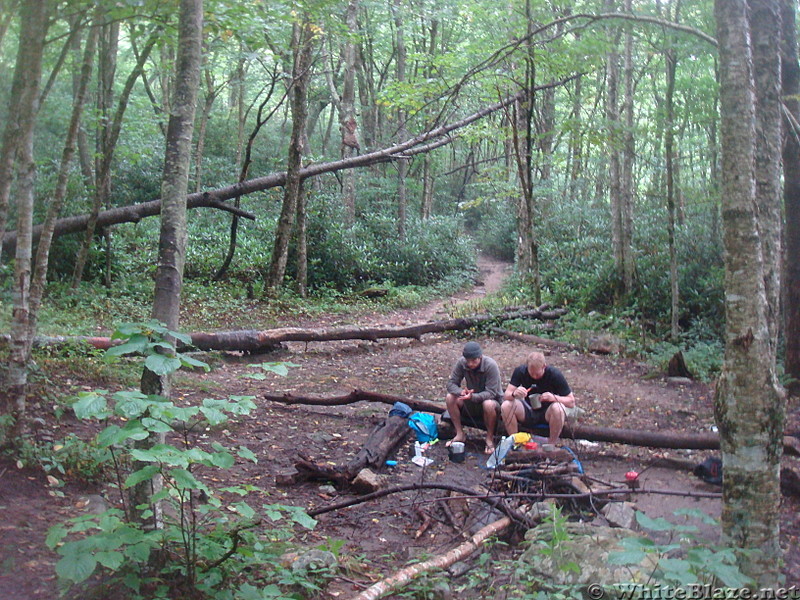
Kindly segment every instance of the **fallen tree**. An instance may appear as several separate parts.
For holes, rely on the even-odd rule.
[[[674,449],[689,449],[710,450],[719,449],[719,435],[713,432],[696,433],[662,432],[635,430],[588,425],[568,424],[566,424],[561,437],[598,442],[606,442],[657,448]],[[332,397],[315,397],[290,394],[278,395],[267,394],[263,396],[266,400],[291,405],[297,404],[323,406],[345,405],[361,401],[378,402],[390,405],[401,401],[416,410],[438,414],[443,414],[447,410],[443,402],[439,403],[365,391],[355,389],[347,395]],[[784,435],[784,453],[793,456],[800,456],[800,440],[790,435]]]
[[[450,134],[521,99],[529,92],[523,91],[488,106],[458,121],[434,128],[402,143],[346,159],[309,165],[298,171],[301,181],[315,176],[397,160],[405,160],[415,155],[427,152],[451,142],[454,138]],[[280,186],[286,183],[286,171],[211,190],[187,195],[187,209],[208,207],[226,210],[247,218],[255,218],[250,214],[223,203],[228,200]],[[162,200],[158,199],[142,203],[107,210],[98,213],[96,228],[100,229],[119,224],[139,221],[143,218],[160,214]],[[90,218],[89,214],[59,219],[54,226],[53,237],[85,230]],[[3,235],[3,251],[11,253],[16,245],[16,231],[6,231]],[[560,86],[574,79],[577,75],[559,81],[537,86],[532,91],[538,91]],[[41,225],[33,229],[33,240],[37,241],[41,231]]]
[[[539,319],[544,320],[557,319],[565,313],[564,309],[548,310],[544,305],[538,308],[518,310],[494,315],[488,314],[431,322],[398,328],[384,327],[341,327],[310,329],[298,328],[280,328],[265,330],[248,330],[208,333],[204,332],[190,333],[192,345],[180,345],[178,351],[199,350],[203,351],[264,352],[275,350],[284,342],[307,342],[361,340],[376,342],[380,339],[405,338],[419,339],[426,334],[469,329],[486,323],[497,322],[513,319]],[[36,336],[33,346],[54,346],[85,343],[94,348],[105,350],[122,342],[108,337],[70,336],[52,337]],[[0,342],[8,344],[9,335],[0,336]]]

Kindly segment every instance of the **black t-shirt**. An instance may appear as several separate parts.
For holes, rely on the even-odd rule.
[[[515,369],[510,380],[510,384],[517,387],[522,386],[526,388],[531,388],[528,395],[549,392],[559,396],[566,396],[571,393],[571,389],[562,373],[556,368],[549,365],[545,367],[545,371],[541,379],[536,380],[531,377],[528,371],[526,363]]]

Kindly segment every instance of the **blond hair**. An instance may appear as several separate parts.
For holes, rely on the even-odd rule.
[[[538,351],[534,351],[529,354],[526,360],[528,367],[534,366],[532,367],[542,368],[546,366],[546,360],[544,354]]]

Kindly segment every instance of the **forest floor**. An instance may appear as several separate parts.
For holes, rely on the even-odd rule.
[[[441,402],[446,379],[468,336],[461,334],[428,334],[420,340],[396,340],[287,343],[282,350],[268,355],[228,355],[214,360],[211,372],[180,375],[176,394],[187,401],[232,395],[254,395],[259,406],[252,414],[221,431],[211,431],[204,443],[216,438],[230,446],[245,445],[258,456],[258,463],[242,463],[215,475],[218,485],[249,483],[263,489],[262,502],[249,502],[253,507],[265,503],[287,504],[312,509],[352,496],[317,481],[282,487],[275,486],[275,476],[292,468],[301,453],[322,464],[343,464],[359,450],[372,428],[386,417],[388,405],[363,402],[339,407],[287,406],[265,401],[262,395],[286,393],[314,396],[342,395],[356,389]],[[707,431],[713,427],[713,388],[698,382],[675,386],[643,364],[618,356],[604,356],[551,348],[543,349],[550,363],[563,371],[580,405],[586,412],[580,422],[593,425],[686,433]],[[302,545],[315,548],[329,539],[347,541],[339,551],[359,566],[344,577],[333,580],[320,598],[347,598],[415,558],[446,552],[463,540],[463,532],[437,521],[420,537],[414,537],[421,524],[420,510],[431,506],[441,491],[429,490],[397,494],[319,516],[317,528],[300,536]],[[56,496],[43,473],[21,469],[8,461],[0,462],[0,598],[7,600],[38,600],[58,597],[54,566],[58,557],[43,544],[49,526],[80,513],[100,489],[69,483]],[[653,449],[606,443],[585,444],[566,440],[590,476],[620,484],[628,470],[640,471],[643,488],[693,492],[717,492],[721,489],[696,479],[688,468],[714,453],[701,451]],[[449,463],[444,443],[433,445],[428,455],[435,463],[423,469],[410,461],[412,441],[397,454],[398,465],[383,471],[390,485],[424,481],[468,485],[485,483],[483,433],[470,429],[465,463]],[[474,290],[417,309],[352,316],[325,315],[283,324],[295,326],[377,325],[400,326],[447,318],[446,307],[498,290],[509,265],[481,258],[479,281]],[[797,498],[783,497],[781,546],[785,549],[785,585],[800,584],[800,503]],[[720,499],[638,494],[633,500],[649,517],[671,517],[676,508],[695,507],[718,519]],[[485,354],[497,360],[505,379],[533,347],[511,339],[479,337]],[[69,414],[57,421],[44,409],[34,416],[44,419],[50,436],[58,439],[79,425]],[[286,377],[271,375],[261,382],[244,376],[259,371],[254,365],[269,361],[294,362]],[[60,381],[57,373],[50,380],[68,390],[89,389],[103,385],[92,381]],[[797,400],[790,403],[790,431],[798,431]],[[514,552],[502,543],[491,548],[492,553]],[[702,533],[713,543],[718,532],[709,528]],[[662,457],[685,468],[666,468]],[[460,590],[457,596],[471,598],[469,590]]]

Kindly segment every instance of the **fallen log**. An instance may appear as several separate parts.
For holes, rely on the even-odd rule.
[[[178,351],[200,350],[205,351],[233,351],[259,353],[273,351],[285,342],[309,342],[359,340],[376,342],[380,339],[409,338],[420,340],[424,334],[464,330],[488,323],[516,319],[537,319],[544,320],[557,319],[565,313],[564,309],[543,310],[539,307],[497,314],[483,314],[467,317],[436,321],[398,328],[384,327],[339,327],[314,329],[292,328],[279,328],[267,330],[245,330],[209,333],[205,332],[190,333],[191,345],[178,345]],[[53,346],[85,343],[94,348],[104,350],[123,342],[105,337],[71,336],[47,337],[37,336],[34,341],[34,346]],[[7,346],[10,338],[7,334],[0,337],[0,341]]]
[[[571,344],[561,341],[542,337],[530,334],[524,334],[497,327],[493,327],[489,329],[492,334],[502,335],[510,339],[527,343],[562,349],[571,349],[575,347]]]
[[[383,467],[387,459],[407,438],[411,432],[406,417],[390,416],[372,430],[365,443],[356,455],[347,464],[336,467],[325,465],[319,465],[305,457],[295,463],[295,468],[304,475],[305,479],[314,479],[331,480],[340,485],[349,485],[356,476],[365,468],[370,467],[378,469]]]
[[[688,449],[711,450],[719,449],[719,437],[717,433],[683,433],[668,431],[652,431],[634,430],[588,425],[574,425],[566,424],[562,433],[562,438],[581,439],[589,441],[616,443],[629,445],[671,449]],[[265,395],[265,399],[290,404],[331,405],[349,404],[361,401],[375,401],[390,404],[400,400],[412,407],[419,406],[418,410],[440,414],[446,411],[445,403],[418,401],[397,396],[392,396],[355,389],[349,395],[330,398],[309,397],[289,394],[283,396]],[[792,456],[800,456],[800,440],[787,434],[784,438],[784,454]],[[443,432],[440,428],[440,437],[444,437]]]
[[[465,558],[475,552],[486,539],[504,530],[512,523],[508,517],[503,517],[481,529],[468,540],[445,554],[437,556],[422,562],[405,567],[393,575],[371,586],[352,598],[352,600],[375,600],[403,587],[413,579],[433,569],[443,569]]]

